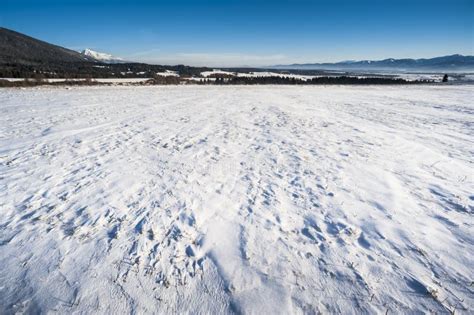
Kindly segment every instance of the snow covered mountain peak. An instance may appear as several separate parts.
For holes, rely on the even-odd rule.
[[[124,62],[123,58],[116,57],[110,54],[95,51],[91,49],[87,48],[80,53],[84,55],[95,59],[98,61],[109,63],[117,63]]]

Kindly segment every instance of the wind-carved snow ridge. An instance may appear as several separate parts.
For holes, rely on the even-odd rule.
[[[474,87],[460,86],[359,87],[353,86],[284,87],[263,86],[241,87],[104,87],[17,89],[3,89],[0,95],[0,314],[49,312],[68,313],[285,313],[472,313],[474,305],[473,162]]]

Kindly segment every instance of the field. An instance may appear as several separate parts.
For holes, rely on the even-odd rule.
[[[474,85],[423,86],[387,86],[233,86],[100,87],[0,89],[0,313],[28,312],[89,313],[252,313],[256,314],[305,313],[413,313],[418,312],[473,313],[474,301]]]

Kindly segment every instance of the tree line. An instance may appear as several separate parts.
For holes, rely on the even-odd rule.
[[[208,80],[203,82],[202,84],[231,85],[308,85],[346,85],[350,84],[365,85],[382,85],[405,84],[435,83],[433,80],[419,80],[411,81],[400,78],[374,77],[334,76],[317,77],[305,80],[298,79],[293,77],[286,77],[270,76],[268,77],[237,77],[225,78],[219,77],[212,81]]]

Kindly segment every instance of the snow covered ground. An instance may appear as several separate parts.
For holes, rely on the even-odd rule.
[[[268,314],[293,313],[397,313],[436,312],[472,313],[474,309],[474,103],[474,86],[245,86],[76,87],[69,89],[58,87],[0,89],[0,313],[49,311],[55,313],[240,313]]]
[[[121,84],[132,83],[137,83],[144,82],[151,79],[152,78],[93,78],[92,81],[103,83]],[[67,79],[57,78],[54,78],[50,79],[44,79],[42,80],[46,82],[53,83],[71,81],[83,81],[86,79]],[[26,79],[20,78],[1,78],[0,80],[5,80],[9,81],[14,82],[24,81]],[[160,73],[156,73],[159,74],[160,76]]]
[[[179,77],[179,73],[176,71],[166,70],[163,72],[157,72],[156,74],[160,76],[164,76],[166,77],[168,76]]]
[[[323,75],[317,75],[319,76],[311,75],[302,75],[287,73],[281,73],[265,71],[255,72],[230,72],[217,69],[213,69],[213,71],[209,71],[201,72],[201,76],[206,78],[212,75],[220,74],[241,77],[255,78],[264,77],[271,77],[290,78],[294,78],[299,80],[306,81],[318,77],[323,77]]]

